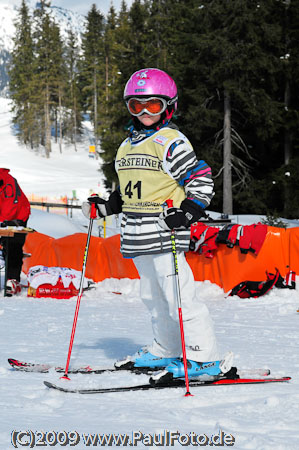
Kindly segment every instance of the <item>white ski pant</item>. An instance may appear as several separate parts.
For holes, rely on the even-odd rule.
[[[152,314],[153,343],[148,349],[152,354],[163,357],[182,357],[182,350],[178,311],[177,293],[173,257],[173,253],[163,253],[138,256],[133,259],[140,276],[140,287],[142,300]],[[192,271],[186,260],[184,252],[177,253],[178,261],[178,266],[180,290],[187,359],[203,362],[217,360],[218,356],[217,344],[208,308],[196,298],[195,284]]]

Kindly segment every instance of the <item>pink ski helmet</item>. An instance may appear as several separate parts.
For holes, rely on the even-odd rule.
[[[165,72],[159,69],[153,68],[144,68],[146,69],[141,69],[132,74],[125,87],[124,92],[124,100],[127,100],[132,97],[161,97],[166,99],[168,105],[173,105],[172,108],[174,112],[177,107],[177,98],[178,98],[176,85],[173,79]]]

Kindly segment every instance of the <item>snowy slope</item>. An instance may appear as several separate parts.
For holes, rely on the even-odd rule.
[[[75,191],[79,206],[93,191],[105,197],[106,193],[103,174],[100,169],[101,161],[89,158],[88,153],[89,148],[88,131],[88,124],[85,125],[86,131],[86,137],[75,152],[73,146],[64,146],[61,154],[57,144],[53,143],[51,157],[47,159],[42,157],[31,150],[19,145],[11,127],[10,101],[0,97],[0,166],[9,168],[12,174],[19,182],[22,189],[27,196],[34,194],[37,201],[56,202],[62,197],[72,198]],[[88,220],[84,218],[81,210],[74,210],[74,218],[76,222],[68,223],[67,217],[56,217],[56,225],[52,224],[54,219],[33,208],[28,225],[40,232],[57,238],[76,232],[82,232],[82,226],[88,226]]]
[[[80,445],[71,448],[84,449],[82,433],[129,433],[140,431],[145,434],[163,433],[165,429],[172,432],[205,434],[211,436],[220,430],[235,437],[236,441],[233,448],[262,450],[294,450],[298,448],[299,430],[298,324],[299,316],[296,310],[299,305],[299,293],[274,290],[260,300],[225,299],[221,290],[208,282],[198,284],[198,297],[207,303],[215,323],[216,332],[222,353],[230,349],[235,352],[235,363],[242,368],[271,368],[274,374],[292,376],[292,381],[287,384],[194,388],[192,398],[184,398],[184,389],[132,393],[85,396],[55,392],[43,387],[43,379],[69,386],[112,386],[130,382],[141,383],[145,381],[145,376],[130,377],[124,374],[110,376],[102,375],[73,375],[71,382],[61,381],[55,372],[47,374],[31,374],[14,372],[8,368],[7,357],[15,357],[29,361],[50,362],[57,365],[65,365],[76,300],[27,299],[24,294],[21,298],[8,299],[0,298],[0,333],[2,345],[0,363],[0,401],[2,416],[0,427],[0,448],[9,449],[10,433],[14,430],[77,431],[81,437]],[[96,364],[102,366],[112,366],[114,360],[130,354],[151,341],[151,329],[148,314],[138,298],[138,280],[109,280],[98,284],[96,289],[85,294],[81,305],[72,357],[72,364]],[[139,443],[138,448],[144,448],[143,444]],[[178,442],[175,448],[182,448]],[[120,291],[123,295],[113,294]]]
[[[12,173],[19,181],[22,189],[26,195],[35,194],[36,196],[57,198],[64,196],[72,197],[73,190],[76,190],[76,195],[79,200],[84,200],[88,196],[90,192],[97,192],[100,194],[105,194],[104,178],[100,170],[99,161],[88,157],[89,144],[88,139],[78,146],[77,153],[72,146],[63,146],[62,153],[59,153],[58,145],[53,142],[51,157],[47,159],[40,156],[31,150],[19,145],[11,127],[10,102],[8,99],[0,98],[0,156],[1,166],[10,168]]]
[[[167,430],[173,433],[205,435],[210,436],[221,432],[235,437],[234,449],[275,450],[297,450],[299,440],[299,353],[298,349],[299,333],[299,296],[298,291],[274,289],[260,299],[242,300],[236,297],[226,299],[222,290],[209,282],[198,283],[198,300],[207,303],[213,319],[221,353],[231,350],[235,353],[235,364],[242,369],[270,368],[274,375],[289,375],[293,380],[286,384],[196,388],[192,392],[194,397],[184,398],[184,389],[131,393],[84,396],[77,394],[65,394],[48,390],[43,384],[43,380],[82,386],[105,386],[145,381],[145,376],[132,377],[126,374],[102,375],[73,375],[71,382],[63,382],[54,371],[44,374],[15,372],[8,367],[7,357],[65,366],[76,303],[76,298],[68,300],[40,299],[27,298],[25,289],[18,298],[4,298],[0,292],[0,339],[1,345],[0,368],[0,449],[7,450],[14,447],[10,442],[12,431],[32,430],[37,438],[43,435],[35,432],[77,432],[71,436],[79,436],[80,443],[63,447],[58,442],[55,448],[72,448],[80,450],[97,447],[84,443],[84,433],[126,433],[132,438],[132,432],[155,435],[156,439]],[[87,364],[105,366],[112,366],[115,360],[134,352],[151,341],[152,337],[149,315],[138,296],[139,280],[106,280],[84,294],[81,304],[71,363],[75,365]],[[19,146],[10,129],[7,102],[0,100],[0,156],[1,166],[7,166],[18,179],[25,192],[51,196],[70,195],[75,188],[81,202],[92,189],[102,190],[102,181],[97,162],[88,158],[88,149],[83,146],[76,155],[71,149],[65,149],[61,156],[55,147],[49,161]],[[68,234],[74,224],[57,216],[37,213],[36,223],[44,222],[45,230],[56,226],[62,234]],[[27,436],[20,440],[16,447],[27,446]],[[156,445],[145,445],[140,441],[137,448],[156,448]],[[183,436],[180,442],[174,442],[173,448],[183,448]],[[53,434],[49,433],[44,437],[50,439]]]

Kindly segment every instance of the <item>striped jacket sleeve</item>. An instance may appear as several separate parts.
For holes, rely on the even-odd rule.
[[[172,145],[168,148],[166,156],[166,167],[168,172],[184,189],[186,194],[186,198],[193,201],[202,208],[206,208],[210,203],[214,194],[214,186],[211,169],[203,160],[197,160],[195,153],[191,146],[185,141],[179,138],[171,144]]]

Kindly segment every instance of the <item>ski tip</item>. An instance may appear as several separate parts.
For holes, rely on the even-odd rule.
[[[61,386],[57,385],[47,381],[43,381],[44,385],[48,388],[54,390],[55,390],[66,393],[80,393],[80,391],[76,389],[73,389],[65,388]]]
[[[47,388],[52,389],[64,391],[64,388],[60,387],[61,386],[56,385],[51,382],[45,380],[44,382],[43,380],[43,383]]]
[[[26,365],[25,364],[18,360],[12,358],[8,358],[8,362],[11,367],[14,368],[22,368]]]
[[[16,359],[8,358],[8,362],[10,365],[14,365],[18,363],[18,361]]]

